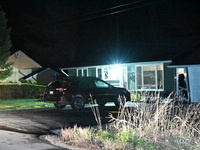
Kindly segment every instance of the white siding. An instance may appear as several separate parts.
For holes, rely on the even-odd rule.
[[[188,72],[189,82],[190,90],[191,98],[191,102],[200,102],[200,66],[191,66],[189,67],[188,68]]]
[[[13,70],[13,74],[9,77],[2,81],[5,82],[10,82],[15,83],[20,82],[19,79],[31,73],[32,73],[32,69],[24,69],[20,70],[20,73],[18,69],[14,68]]]

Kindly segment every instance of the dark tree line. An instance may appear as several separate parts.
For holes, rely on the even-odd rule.
[[[8,28],[7,25],[8,18],[7,20],[6,15],[4,11],[0,9],[0,81],[5,79],[11,75],[12,73],[13,68],[12,67],[12,63],[10,63],[9,64],[8,59],[10,55],[10,51],[9,51],[12,46],[11,39],[10,41],[10,36],[11,28]]]

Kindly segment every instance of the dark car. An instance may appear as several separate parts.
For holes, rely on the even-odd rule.
[[[52,81],[47,87],[45,93],[44,93],[42,101],[52,103],[54,103],[55,107],[59,109],[63,108],[67,105],[72,105],[70,106],[74,109],[83,109],[85,105],[86,104],[92,102],[92,100],[96,100],[96,101],[99,106],[103,106],[108,102],[114,102],[117,107],[121,104],[119,103],[125,103],[125,101],[130,101],[130,94],[126,89],[122,88],[115,87],[108,83],[98,78],[94,77],[67,77],[69,78],[58,80]]]

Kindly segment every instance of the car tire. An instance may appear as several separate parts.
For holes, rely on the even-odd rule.
[[[80,94],[76,94],[78,95],[74,95],[72,98],[71,103],[71,107],[76,110],[80,110],[84,108],[85,104],[85,98]]]
[[[120,106],[124,106],[126,102],[126,100],[127,98],[125,94],[118,94],[118,96],[116,98],[115,102],[114,102],[116,107],[119,108]]]
[[[54,106],[58,109],[62,109],[67,105],[62,105],[58,103],[54,103]]]

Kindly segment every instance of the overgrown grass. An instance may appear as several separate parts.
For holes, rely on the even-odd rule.
[[[16,110],[29,109],[47,108],[51,108],[55,106],[54,105],[50,103],[41,102],[37,99],[11,99],[7,100],[0,100],[0,111]]]
[[[127,108],[123,106],[120,107],[117,117],[115,117],[110,113],[110,123],[106,125],[106,128],[103,128],[100,121],[101,118],[99,110],[95,108],[93,111],[98,124],[98,128],[94,128],[90,127],[84,128],[75,126],[72,128],[68,128],[62,129],[61,134],[58,138],[62,141],[69,145],[73,145],[78,147],[82,147],[88,149],[115,150],[129,150],[142,149],[146,150],[163,149],[177,150],[182,149],[188,149],[199,150],[200,148],[200,106],[199,104],[194,105],[192,104],[188,105],[184,105],[180,103],[174,102],[168,102],[164,103],[159,103],[147,104],[143,106],[140,110],[133,108]],[[46,138],[51,139],[49,136]]]

